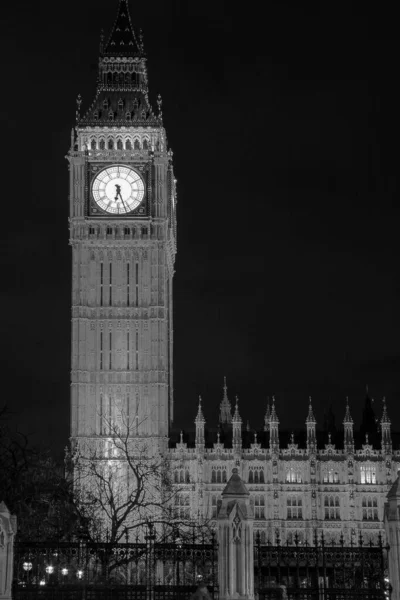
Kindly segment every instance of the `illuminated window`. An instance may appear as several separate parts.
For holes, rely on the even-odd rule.
[[[287,519],[292,519],[296,520],[303,519],[302,506],[302,497],[292,495],[292,496],[287,497]]]
[[[109,304],[111,307],[112,303],[112,263],[110,263],[109,266]]]
[[[127,263],[127,304],[128,308],[130,304],[130,265],[131,264]]]
[[[100,267],[100,305],[103,306],[103,262],[101,262]]]
[[[324,516],[325,520],[336,520],[340,519],[340,501],[338,496],[325,496],[324,501]]]
[[[138,306],[139,304],[139,266],[137,261],[135,264],[135,300],[136,304],[134,305]]]
[[[329,468],[325,470],[323,477],[323,482],[326,483],[339,483],[339,477],[338,472],[333,469],[334,468]]]
[[[255,495],[254,498],[254,518],[257,519],[263,519],[265,516],[265,499],[264,495]]]
[[[174,516],[178,519],[190,519],[190,504],[189,495],[185,494],[177,494],[175,497]]]
[[[103,332],[100,332],[100,370],[104,369],[103,368]]]
[[[212,468],[211,481],[213,483],[226,483],[227,479],[227,473],[225,468],[219,467],[214,467]]]
[[[217,496],[215,495],[214,494],[211,498],[211,518],[216,518],[217,516]]]
[[[302,478],[300,470],[292,467],[287,470],[286,477],[286,482],[291,483],[302,483]]]
[[[139,335],[137,330],[136,332],[136,347],[135,351],[136,359],[136,370],[140,369],[139,368],[139,351],[138,347],[139,343]]]
[[[370,465],[361,465],[360,468],[361,480],[361,484],[376,484],[376,469],[374,466]]]
[[[249,475],[248,482],[257,484],[260,483],[264,483],[265,481],[264,475],[264,471],[262,467],[250,467],[249,471]]]
[[[175,468],[174,478],[174,482],[177,483],[190,483],[190,474],[188,469],[180,468],[176,469]]]
[[[373,520],[378,521],[378,507],[377,498],[364,497],[362,501],[362,520]]]
[[[130,334],[128,330],[127,335],[127,339],[126,343],[127,351],[127,370],[131,369],[130,368]]]

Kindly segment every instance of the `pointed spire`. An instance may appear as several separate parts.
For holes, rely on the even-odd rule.
[[[313,413],[312,404],[312,400],[310,395],[309,397],[309,408],[308,415],[306,419],[306,423],[316,423],[316,421],[315,417]]]
[[[346,397],[346,408],[345,415],[343,420],[344,430],[344,449],[346,453],[350,454],[354,454],[354,448],[353,425],[353,420],[351,416],[348,397]]]
[[[238,396],[236,396],[235,411],[231,422],[240,423],[242,422],[242,420],[239,413],[239,401]]]
[[[195,419],[196,433],[195,441],[196,447],[198,451],[204,449],[205,439],[204,431],[205,427],[205,420],[202,409],[202,401],[201,396],[199,396],[198,411]]]
[[[196,423],[205,423],[205,420],[202,409],[202,399],[200,395],[199,396],[198,411],[195,420]]]
[[[241,451],[241,436],[242,420],[239,413],[239,401],[237,395],[236,398],[235,411],[232,420],[232,444],[234,452],[237,456]]]
[[[231,423],[232,419],[231,408],[231,404],[228,398],[228,390],[226,381],[226,377],[224,375],[223,398],[220,404],[220,412],[219,421],[223,424],[227,424]]]
[[[347,395],[346,400],[346,409],[345,416],[343,422],[343,424],[353,423],[353,420],[350,413],[349,400]]]
[[[275,405],[275,398],[273,395],[272,400],[272,405],[270,417],[270,422],[279,423],[279,419],[276,412]]]
[[[309,397],[309,407],[308,414],[306,419],[307,437],[307,449],[309,453],[315,453],[316,449],[316,420],[313,412],[311,395]]]
[[[388,415],[386,402],[386,398],[384,396],[382,400],[383,405],[383,409],[381,421],[381,424],[385,423],[389,424],[391,423],[390,419]]]
[[[279,419],[276,412],[275,405],[275,398],[273,395],[272,400],[272,404],[270,420],[270,451],[275,452],[279,451]]]
[[[387,411],[386,400],[383,396],[383,405],[382,416],[380,421],[381,437],[381,447],[383,452],[387,455],[392,453],[391,427],[391,422]]]
[[[110,55],[121,55],[125,56],[130,55],[140,55],[142,54],[140,45],[137,40],[133,29],[129,11],[128,0],[120,0],[119,3],[117,15],[107,43],[103,47],[104,49],[103,54]]]

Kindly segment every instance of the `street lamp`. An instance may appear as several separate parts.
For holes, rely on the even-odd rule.
[[[77,577],[78,579],[82,579],[83,577],[83,570],[78,570],[77,573]]]
[[[49,566],[46,566],[45,570],[48,575],[51,575],[54,571],[54,567],[51,565],[47,565]]]
[[[64,576],[68,575],[68,569],[65,567],[61,569],[61,574]]]

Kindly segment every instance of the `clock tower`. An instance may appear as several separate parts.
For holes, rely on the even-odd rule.
[[[172,159],[162,121],[161,98],[157,100],[158,110],[154,112],[149,102],[146,60],[141,39],[133,30],[127,0],[119,0],[117,16],[108,39],[101,40],[97,89],[94,100],[86,111],[81,113],[81,100],[78,96],[77,122],[68,156],[70,175],[70,243],[72,247],[72,358],[71,381],[71,438],[73,443],[106,438],[112,425],[121,419],[129,425],[129,435],[144,439],[162,449],[166,447],[170,422],[173,417],[172,354],[173,339],[172,318],[172,284],[176,246],[176,198]]]

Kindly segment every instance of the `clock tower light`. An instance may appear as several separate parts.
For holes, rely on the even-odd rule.
[[[171,153],[168,149],[159,96],[158,109],[155,113],[149,103],[146,61],[142,41],[133,30],[127,0],[120,0],[117,15],[108,40],[101,43],[96,96],[89,108],[81,114],[81,99],[78,100],[77,122],[68,156],[70,175],[70,243],[72,247],[72,357],[71,380],[71,438],[74,443],[107,437],[109,425],[122,415],[130,425],[130,434],[153,442],[161,449],[166,447],[170,422],[173,416],[172,358],[172,284],[176,246],[176,196]]]

